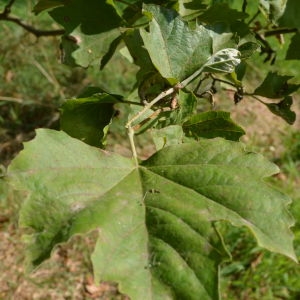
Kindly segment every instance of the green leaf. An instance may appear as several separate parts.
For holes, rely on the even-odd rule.
[[[156,149],[159,150],[165,147],[178,144],[181,144],[184,138],[184,133],[181,126],[177,125],[173,125],[158,129],[152,129],[151,131],[151,135],[153,139]]]
[[[300,33],[298,32],[292,37],[291,42],[288,49],[285,60],[300,60],[300,53],[299,49],[300,39]]]
[[[206,5],[202,3],[200,3],[204,1],[198,0],[177,0],[173,7],[178,11],[179,15],[185,18],[186,19],[194,18],[200,14],[202,10],[206,8]]]
[[[205,66],[204,71],[208,72],[217,73],[221,72],[224,73],[232,73],[237,65],[241,62],[240,56],[240,52],[236,49],[232,48],[226,48],[228,49],[223,49],[212,55],[212,57],[205,64]]]
[[[300,28],[300,20],[299,16],[300,14],[300,10],[299,1],[297,0],[288,0],[286,6],[284,13],[278,22],[281,27]]]
[[[291,105],[293,104],[293,100],[291,96],[286,96],[285,98],[278,103],[269,103],[263,102],[268,108],[272,113],[280,117],[285,120],[288,124],[294,124],[294,123],[296,119],[296,113],[293,111],[291,111]]]
[[[149,72],[153,68],[154,70],[154,68],[149,55],[147,51],[144,46],[144,43],[139,30],[127,30],[123,37],[127,47],[132,56],[135,63],[137,65],[141,68],[145,68]]]
[[[43,11],[55,8],[61,6],[63,6],[65,2],[65,0],[41,0],[34,6],[33,11],[36,14],[38,14]]]
[[[288,0],[259,0],[260,4],[266,11],[268,15],[270,20],[276,23],[278,19],[282,16],[286,8],[286,3],[287,5]]]
[[[228,25],[226,24],[218,24],[220,23],[212,25],[211,24],[208,28],[210,29],[210,34],[213,41],[212,48],[213,53],[215,53],[225,48],[236,48],[237,46],[237,38],[231,31]]]
[[[225,3],[218,3],[213,5],[206,10],[198,18],[200,22],[211,24],[222,22],[230,23],[247,18],[249,14],[232,9]]]
[[[241,136],[245,134],[245,131],[241,127],[234,123],[230,117],[230,113],[223,111],[210,111],[194,115],[186,122],[183,125],[183,129],[186,135],[190,137],[199,138],[201,137],[208,138],[222,137],[231,140],[238,141]]]
[[[300,85],[290,84],[289,85],[288,80],[292,78],[292,76],[279,75],[278,73],[274,72],[269,72],[266,77],[262,83],[254,92],[255,95],[258,95],[269,98],[274,98],[274,99],[283,97],[288,95],[297,90],[300,86]]]
[[[133,300],[146,299],[218,299],[218,267],[222,260],[228,257],[221,238],[213,225],[213,221],[226,220],[236,226],[246,226],[251,230],[261,246],[296,259],[292,245],[292,235],[289,229],[293,222],[286,208],[290,199],[268,185],[261,179],[278,172],[278,168],[258,154],[246,152],[241,144],[220,139],[210,140],[203,140],[199,143],[188,143],[164,148],[139,166],[130,159],[89,146],[61,132],[44,129],[39,129],[34,140],[26,143],[24,149],[11,165],[8,172],[10,182],[20,189],[27,190],[27,196],[20,213],[20,225],[32,229],[32,234],[27,235],[28,249],[28,261],[31,266],[36,266],[49,256],[54,246],[69,239],[73,235],[97,229],[100,235],[92,258],[96,280],[112,280],[119,283],[120,291],[126,294]]]
[[[256,43],[251,41],[249,41],[244,43],[240,45],[239,44],[238,51],[239,51],[241,55],[241,59],[243,60],[247,59],[252,56],[254,52],[256,52],[259,48],[259,44]]]
[[[61,116],[60,121],[61,129],[63,130],[71,136],[93,146],[102,147],[105,145],[105,140],[109,125],[114,115],[115,111],[113,107],[115,103],[120,101],[112,95],[106,93],[93,90],[92,94],[86,93],[79,98],[67,100],[61,107]]]
[[[104,2],[106,1],[89,0],[88,6],[84,0],[66,1],[64,5],[65,6],[56,8],[50,12],[51,17],[62,26],[65,28],[66,32],[63,41],[63,47],[64,51],[63,58],[64,62],[74,65],[79,65],[87,68],[90,64],[97,63],[110,51],[112,42],[118,38],[120,34],[119,28],[122,21],[112,6]]]
[[[192,74],[204,64],[211,55],[212,40],[208,30],[204,27],[199,25],[193,30],[189,28],[188,24],[181,19],[176,12],[159,6],[151,5],[144,5],[144,13],[151,19],[149,32],[143,29],[140,30],[144,43],[154,65],[163,77],[167,79],[172,84],[176,83],[186,78]]]

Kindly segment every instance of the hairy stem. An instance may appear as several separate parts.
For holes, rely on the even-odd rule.
[[[173,87],[161,93],[150,102],[146,104],[142,110],[138,112],[135,116],[128,121],[125,126],[128,130],[128,134],[132,151],[134,160],[135,160],[136,165],[138,165],[138,158],[134,142],[134,135],[135,133],[133,128],[132,127],[133,122],[134,122],[143,115],[154,105],[162,99],[177,92],[178,90],[183,88],[187,85],[202,73],[205,65],[202,66],[204,67],[202,67],[190,76],[181,82],[177,84]]]
[[[126,128],[130,128],[132,123],[135,121],[144,114],[154,105],[159,101],[169,95],[170,95],[176,91],[176,89],[172,87],[172,88],[169,89],[161,93],[155,98],[150,102],[145,105],[143,109],[136,114],[131,120],[129,120],[125,126]]]
[[[133,128],[129,126],[128,129],[128,135],[129,139],[132,152],[133,158],[136,166],[137,168],[139,164],[138,162],[138,158],[136,149],[134,141],[134,132]]]

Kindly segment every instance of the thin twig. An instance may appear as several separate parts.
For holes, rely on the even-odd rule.
[[[295,33],[299,31],[297,28],[276,28],[278,29],[269,30],[265,32],[264,31],[264,36],[267,37],[276,35],[292,33]]]
[[[129,120],[125,126],[127,128],[131,128],[131,124],[135,121],[151,108],[154,105],[162,99],[169,95],[173,94],[174,93],[176,89],[173,87],[161,93],[155,98],[150,102],[145,105],[143,109],[136,114],[131,120]]]
[[[183,88],[191,82],[202,73],[205,66],[205,63],[200,69],[195,72],[190,76],[181,82],[177,84],[173,87],[161,93],[155,98],[150,102],[145,105],[143,109],[136,114],[131,120],[129,120],[125,126],[126,128],[130,128],[132,123],[135,121],[151,108],[154,105],[162,99],[174,93]]]
[[[66,31],[62,29],[54,30],[41,30],[34,27],[25,23],[20,19],[19,18],[10,16],[2,17],[2,15],[0,15],[0,20],[9,21],[7,22],[12,22],[18,25],[24,29],[37,37],[46,36],[52,36],[63,35],[65,32]]]
[[[247,0],[243,0],[242,9],[242,13],[243,11],[245,14],[247,6],[247,3],[248,5]]]
[[[232,86],[235,87],[237,87],[237,85],[228,81],[214,77],[212,74],[211,77],[214,81],[218,81]]]
[[[52,36],[63,35],[66,31],[62,29],[54,30],[44,30],[38,29],[30,25],[25,23],[20,19],[18,17],[12,16],[10,15],[11,11],[11,9],[15,1],[16,0],[11,0],[4,8],[3,12],[1,13],[0,14],[0,20],[11,22],[16,24],[37,37],[46,36]]]
[[[125,126],[127,129],[134,160],[135,160],[136,164],[138,164],[136,148],[135,149],[134,138],[134,130],[132,127],[132,123],[142,116],[144,114],[154,105],[162,99],[168,96],[173,94],[179,90],[183,88],[191,82],[198,76],[202,73],[205,66],[205,63],[202,67],[190,76],[181,82],[177,84],[173,87],[161,93],[155,98],[150,102],[146,104],[142,110],[137,113],[134,117],[127,122]]]
[[[0,14],[1,15],[8,16],[10,14],[12,5],[14,4],[15,0],[10,0],[8,4],[4,7],[4,9],[3,13]]]
[[[257,18],[260,13],[260,9],[257,10],[257,11],[253,16],[248,22],[247,25],[249,25]]]
[[[249,94],[245,93],[246,96],[250,96],[261,103],[265,105],[267,104],[259,98],[257,96],[253,94]]]

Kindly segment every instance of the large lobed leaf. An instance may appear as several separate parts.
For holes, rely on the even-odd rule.
[[[183,124],[183,129],[187,136],[191,136],[197,139],[200,137],[210,138],[221,137],[225,138],[229,140],[233,140],[238,141],[241,136],[245,134],[245,131],[233,121],[230,117],[230,113],[223,111],[209,111],[193,115],[190,119]]]
[[[221,239],[213,224],[214,221],[223,220],[238,226],[247,226],[253,233],[260,245],[270,250],[278,252],[295,259],[292,244],[292,236],[289,228],[293,223],[286,209],[289,198],[269,186],[261,179],[278,172],[277,167],[257,154],[246,152],[241,144],[220,139],[206,140],[166,147],[137,167],[130,159],[89,146],[61,132],[39,129],[35,139],[25,144],[25,148],[9,168],[9,180],[20,189],[27,191],[27,197],[21,210],[20,222],[22,226],[31,228],[32,234],[27,237],[29,245],[28,259],[31,266],[35,267],[47,258],[55,245],[68,240],[72,235],[98,229],[99,238],[92,258],[96,280],[100,279],[117,281],[122,292],[127,294],[132,299],[218,299],[218,267],[222,260],[228,256]]]
[[[64,5],[64,2],[61,0],[41,0],[34,6],[33,11],[36,15],[37,14],[41,13],[43,11],[55,8]]]
[[[234,48],[238,45],[233,39],[232,34],[214,32],[213,27],[210,29],[198,24],[192,30],[188,23],[183,21],[176,11],[153,5],[144,5],[144,13],[150,18],[149,33],[144,29],[140,29],[140,33],[153,64],[162,76],[172,84],[182,81],[202,68],[208,72],[220,72],[231,73],[240,62],[240,52]]]
[[[144,10],[151,20],[149,32],[145,30],[140,30],[144,43],[154,65],[163,77],[169,80],[170,83],[176,83],[186,78],[202,66],[212,54],[212,39],[208,30],[204,27],[199,25],[195,30],[190,29],[187,23],[182,20],[175,11],[158,6],[152,5],[145,5]]]
[[[254,92],[255,95],[258,95],[269,98],[274,98],[274,99],[283,97],[288,95],[296,91],[300,86],[299,84],[291,84],[287,82],[292,78],[292,76],[284,75],[279,75],[278,73],[274,72],[269,72],[264,80],[259,87],[258,86]]]
[[[100,89],[90,88],[91,91],[75,99],[69,99],[62,105],[60,123],[61,129],[63,130],[71,136],[81,140],[88,144],[93,146],[102,147],[106,144],[105,140],[109,125],[110,124],[115,113],[114,104],[120,101],[120,97],[106,93]]]
[[[50,16],[66,30],[66,33],[62,41],[63,51],[63,61],[68,64],[73,65],[79,65],[84,67],[88,67],[91,64],[100,62],[111,49],[111,45],[114,41],[118,41],[120,34],[119,27],[122,21],[112,6],[103,1],[93,0],[89,0],[88,4],[83,0],[74,0],[72,1],[63,1],[63,6],[57,7],[50,12]],[[41,6],[44,2],[40,2]]]

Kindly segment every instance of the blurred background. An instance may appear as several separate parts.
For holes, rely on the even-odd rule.
[[[59,108],[65,99],[75,97],[88,86],[99,86],[106,90],[124,95],[129,94],[134,84],[136,68],[132,66],[118,52],[113,58],[113,63],[108,64],[100,73],[98,67],[86,69],[69,67],[60,63],[60,40],[58,36],[37,37],[16,24],[0,19],[0,166],[3,173],[6,167],[22,148],[22,142],[30,140],[34,137],[36,127],[59,129]],[[118,293],[116,285],[105,283],[98,286],[93,282],[92,267],[89,258],[95,242],[95,233],[82,237],[75,237],[66,245],[59,246],[54,252],[52,257],[33,273],[26,274],[24,268],[24,246],[18,226],[18,211],[23,200],[21,196],[10,190],[4,185],[0,185],[0,299],[128,299]],[[233,119],[245,129],[247,133],[243,140],[249,149],[263,154],[280,166],[282,172],[269,181],[293,199],[290,209],[295,218],[296,224],[292,229],[295,235],[295,244],[296,254],[300,257],[300,94],[294,94],[294,103],[292,109],[297,113],[297,119],[294,125],[290,126],[282,119],[273,115],[257,101],[246,98],[235,106],[233,100],[233,92],[227,90],[215,99],[215,109],[224,109],[231,111]],[[223,226],[222,230],[232,253],[233,261],[222,265],[221,290],[224,299],[254,300],[281,299],[300,299],[300,267],[296,264],[283,256],[268,252],[258,247],[249,233],[242,229]],[[59,29],[44,12],[37,17],[31,13],[35,0],[15,1],[11,13],[32,27],[44,30],[55,30]],[[118,121],[109,134],[110,148],[123,154],[130,154],[124,134],[119,133]],[[259,75],[263,64],[263,58],[258,55],[249,64],[255,75],[247,79],[245,89],[249,90],[262,80]],[[153,149],[151,140],[147,136],[139,141],[139,153],[146,158]],[[296,76],[295,80],[300,79],[300,64],[285,62],[280,68],[287,69]],[[1,12],[9,1],[1,1],[0,8]],[[285,44],[289,43],[290,36],[286,36]],[[278,54],[284,53],[285,45]]]

